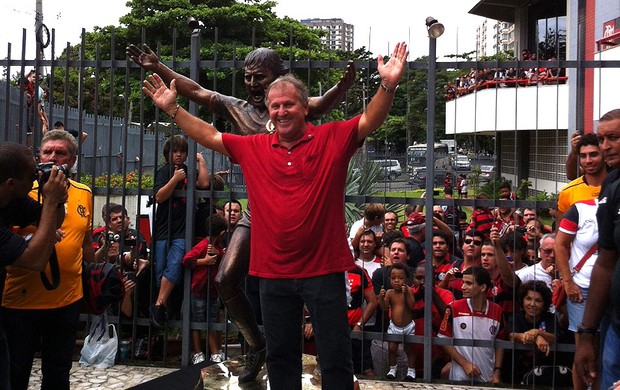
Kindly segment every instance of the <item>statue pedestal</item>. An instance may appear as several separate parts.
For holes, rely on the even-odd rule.
[[[238,380],[238,376],[244,367],[244,363],[242,359],[230,359],[220,363],[206,367],[201,370],[201,377],[205,389],[213,390],[218,389],[236,390],[237,389],[268,389],[267,367],[265,365],[258,375],[256,381],[252,382],[239,384]],[[321,379],[320,375],[315,373],[315,369],[317,365],[315,356],[304,354],[302,357],[303,364],[302,373],[302,389],[315,390],[321,388]]]

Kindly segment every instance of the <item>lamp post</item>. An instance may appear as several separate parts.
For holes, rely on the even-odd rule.
[[[444,31],[444,26],[434,18],[430,16],[426,18],[426,24],[429,40],[429,46],[427,86],[427,127],[426,140],[427,146],[426,169],[426,186],[425,215],[427,223],[425,225],[425,249],[427,254],[431,254],[432,259],[432,233],[434,175],[435,176],[434,155],[435,100],[436,78],[436,38],[440,37]],[[432,321],[429,320],[424,322],[424,381],[430,381],[431,375]],[[424,292],[424,299],[425,305],[424,316],[428,319],[432,319],[432,288],[426,288]],[[425,278],[427,286],[434,286],[434,273],[432,265],[432,261],[426,261]]]

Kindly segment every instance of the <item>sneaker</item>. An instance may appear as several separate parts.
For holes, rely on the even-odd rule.
[[[397,372],[396,368],[390,368],[389,372],[386,374],[386,378],[390,380],[394,380],[396,377]]]
[[[148,350],[149,344],[147,339],[143,338],[139,338],[136,343],[136,345],[134,349],[134,354],[135,358],[143,359],[148,357]]]
[[[195,354],[192,357],[192,364],[194,365],[205,361],[205,357],[204,353],[200,352]]]
[[[223,353],[215,353],[217,354],[212,354],[210,358],[210,361],[214,363],[219,363],[223,362],[224,358]]]
[[[415,380],[416,376],[415,372],[408,372],[406,376],[405,377],[405,381],[407,381],[411,382]]]
[[[152,324],[156,327],[160,328],[164,328],[166,320],[168,319],[168,314],[164,305],[152,305],[150,310],[151,314],[150,319]]]
[[[241,383],[253,381],[255,380],[262,367],[265,362],[266,356],[266,347],[265,347],[258,351],[255,351],[252,349],[247,353],[245,363],[245,367],[244,371],[240,373],[238,381]]]

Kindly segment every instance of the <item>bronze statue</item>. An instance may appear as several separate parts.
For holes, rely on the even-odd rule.
[[[276,78],[288,72],[276,50],[265,48],[259,48],[252,51],[245,57],[244,74],[244,82],[249,95],[246,101],[206,89],[190,79],[175,72],[160,62],[156,54],[145,44],[142,49],[130,44],[127,48],[127,53],[132,60],[146,70],[156,72],[168,84],[175,78],[177,93],[203,106],[216,115],[229,120],[238,134],[246,135],[271,131],[268,112],[265,102],[266,89]],[[239,382],[247,382],[255,379],[265,360],[265,339],[258,326],[250,303],[240,284],[248,273],[250,257],[250,213],[248,207],[234,231],[216,277],[216,286],[232,320],[241,332],[250,347],[246,362],[245,371],[239,375]],[[355,68],[353,62],[349,61],[342,79],[322,96],[309,98],[308,113],[307,119],[311,120],[329,112],[341,102],[346,92],[355,82]]]

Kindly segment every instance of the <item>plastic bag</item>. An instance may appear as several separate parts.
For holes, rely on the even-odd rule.
[[[92,366],[99,369],[111,368],[114,364],[118,346],[118,337],[114,324],[108,324],[106,313],[102,315],[94,316],[89,333],[86,337],[81,352],[81,356],[79,362],[81,366]],[[112,327],[112,336],[110,337],[109,327]]]

